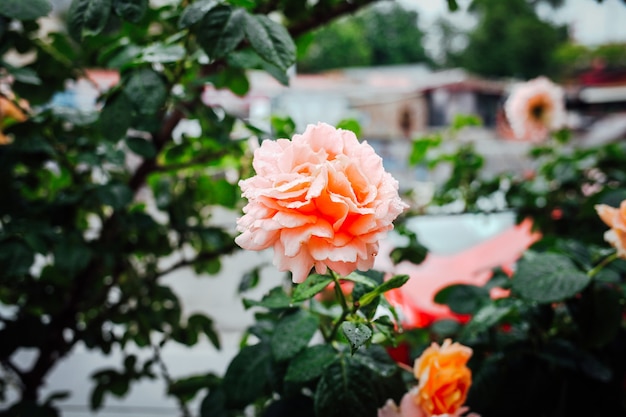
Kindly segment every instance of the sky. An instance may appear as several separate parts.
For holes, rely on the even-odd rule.
[[[622,0],[605,0],[601,3],[595,0],[565,0],[564,6],[555,10],[544,4],[540,6],[538,12],[542,18],[550,19],[559,24],[568,24],[574,39],[578,42],[587,45],[594,45],[611,42],[626,42],[626,3]],[[427,32],[432,24],[442,15],[446,16],[459,26],[465,28],[471,27],[473,20],[465,11],[470,0],[457,0],[461,10],[453,13],[448,11],[446,0],[397,0],[404,6],[418,11],[421,28]]]

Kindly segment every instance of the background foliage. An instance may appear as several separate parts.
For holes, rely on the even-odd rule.
[[[102,407],[108,395],[124,396],[135,381],[158,376],[161,364],[159,350],[167,342],[192,346],[205,335],[217,348],[220,342],[210,317],[199,314],[183,316],[180,299],[160,278],[179,268],[191,266],[198,273],[214,274],[220,270],[220,258],[236,249],[231,232],[212,223],[212,207],[240,208],[237,178],[249,172],[250,156],[246,140],[262,132],[222,110],[205,106],[200,98],[206,82],[242,95],[249,89],[245,69],[263,69],[287,84],[286,70],[295,63],[296,49],[292,39],[338,16],[358,9],[369,1],[321,1],[314,5],[301,1],[198,1],[164,2],[159,7],[144,0],[74,0],[62,24],[44,33],[37,20],[52,12],[48,0],[4,0],[0,5],[0,68],[3,81],[30,106],[28,121],[4,126],[14,141],[0,148],[0,181],[3,194],[0,204],[0,358],[0,400],[9,401],[4,415],[58,415],[56,403],[71,394],[61,391],[43,399],[41,389],[54,365],[79,345],[106,354],[117,348],[126,353],[123,367],[95,372],[91,403],[94,410]],[[105,68],[119,74],[120,80],[100,97],[91,111],[68,107],[53,99],[71,82],[88,80],[92,68]],[[189,414],[185,404],[198,391],[216,383],[212,375],[173,381],[163,372],[170,394],[178,398],[183,414]],[[174,129],[184,119],[200,125],[201,133],[176,135]],[[128,352],[132,346],[154,350],[154,355],[144,362]],[[15,358],[26,347],[35,352],[32,364],[23,365]],[[17,52],[24,58],[18,64],[10,57]],[[280,23],[267,17],[270,13],[280,17]]]
[[[567,131],[560,131],[549,141],[532,147],[530,153],[533,171],[522,174],[505,173],[491,178],[482,172],[484,157],[476,152],[471,144],[460,144],[454,153],[432,157],[442,141],[429,137],[414,141],[413,162],[427,160],[434,169],[438,164],[454,162],[454,169],[435,195],[433,205],[444,205],[459,198],[465,202],[464,212],[486,212],[479,199],[498,193],[506,203],[504,209],[516,211],[519,220],[530,218],[543,237],[529,249],[508,275],[498,268],[484,287],[457,283],[443,289],[434,297],[437,303],[444,304],[465,320],[440,319],[425,329],[413,329],[404,336],[413,356],[418,354],[430,338],[450,337],[472,347],[474,352],[470,365],[475,373],[467,404],[482,416],[571,415],[624,415],[626,411],[626,364],[623,353],[626,347],[626,261],[615,258],[613,249],[602,239],[607,227],[599,218],[594,208],[597,203],[617,207],[626,197],[625,177],[626,147],[623,140],[592,146],[571,139]],[[494,288],[509,290],[509,297],[492,299],[489,292]],[[473,123],[470,117],[457,127]]]

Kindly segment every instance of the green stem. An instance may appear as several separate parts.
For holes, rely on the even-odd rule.
[[[341,288],[339,280],[341,278],[334,271],[330,270],[330,274],[333,279],[335,286],[334,290],[337,297],[340,301],[342,308],[342,313],[338,320],[334,324],[330,334],[327,340],[331,342],[333,341],[342,322],[343,323],[350,312],[345,296]]]
[[[593,268],[587,272],[587,275],[591,278],[592,278],[603,269],[606,265],[615,260],[619,257],[618,256],[617,252],[615,252],[604,259]]]

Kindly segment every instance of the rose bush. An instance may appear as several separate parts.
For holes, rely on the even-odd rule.
[[[623,259],[623,202],[626,198],[624,167],[626,163],[626,142],[622,139],[597,145],[586,144],[552,119],[565,104],[553,101],[563,96],[544,79],[538,87],[537,79],[513,89],[507,102],[510,110],[515,107],[519,112],[508,112],[512,125],[527,126],[522,140],[530,141],[528,160],[533,172],[506,172],[489,176],[482,171],[484,159],[469,142],[460,145],[455,153],[437,157],[435,151],[441,142],[426,138],[414,142],[413,161],[455,163],[449,178],[443,181],[431,204],[435,205],[457,200],[461,212],[482,212],[490,210],[514,210],[519,221],[530,218],[541,237],[521,256],[508,275],[500,268],[494,269],[491,279],[485,285],[451,284],[435,295],[434,299],[459,314],[469,314],[469,320],[461,321],[448,317],[439,319],[424,327],[408,331],[402,336],[414,358],[429,343],[430,338],[451,338],[470,347],[474,351],[469,363],[474,380],[467,398],[467,405],[482,416],[524,416],[536,414],[538,409],[545,416],[601,414],[622,415],[626,412],[625,398],[626,362],[623,352],[626,345],[626,264]],[[509,291],[508,297],[493,299],[490,295],[495,289]],[[499,201],[499,205],[481,205],[486,197]]]

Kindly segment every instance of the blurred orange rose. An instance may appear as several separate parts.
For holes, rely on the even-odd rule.
[[[421,356],[415,361],[414,374],[419,381],[414,399],[415,403],[423,409],[428,416],[448,414],[453,415],[462,407],[466,400],[468,391],[472,381],[471,371],[466,364],[472,354],[471,349],[458,343],[453,343],[447,338],[441,346],[435,343],[425,350]]]
[[[599,216],[604,223],[608,225],[611,229],[604,234],[605,240],[617,249],[617,253],[620,258],[626,259],[626,200],[621,202],[619,209],[604,204],[596,205],[595,208]]]
[[[27,117],[23,111],[11,101],[4,97],[0,96],[0,146],[9,143],[10,141],[8,137],[2,133],[2,130],[6,122],[6,121],[13,120],[17,122],[21,122],[25,121]]]

